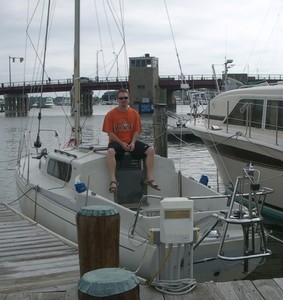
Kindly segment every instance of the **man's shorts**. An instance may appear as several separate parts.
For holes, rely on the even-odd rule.
[[[145,153],[150,146],[147,144],[140,141],[136,141],[135,145],[135,149],[133,151],[129,152],[132,157],[136,159],[140,159],[145,158],[146,154]],[[116,154],[116,156],[115,154],[117,160],[121,160],[123,157],[125,152],[126,152],[120,144],[116,142],[110,142],[108,145],[108,149],[111,148],[112,148],[115,150]]]

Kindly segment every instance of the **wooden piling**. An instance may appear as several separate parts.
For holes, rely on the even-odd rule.
[[[167,143],[167,119],[166,108],[166,104],[160,103],[154,105],[153,123],[154,135],[154,145],[156,154],[158,154],[163,157],[167,157],[168,156]]]
[[[87,272],[102,268],[119,267],[119,246],[120,224],[120,216],[115,208],[108,206],[90,206],[82,207],[77,215],[77,225],[78,243],[80,267],[80,275],[82,276]]]

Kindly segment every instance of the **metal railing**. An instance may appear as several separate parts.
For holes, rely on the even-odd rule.
[[[192,75],[159,75],[159,79],[162,80],[215,80],[214,74],[196,74]],[[86,82],[90,83],[105,82],[126,81],[130,80],[128,76],[123,76],[119,77],[106,77],[92,78],[82,77],[81,84]],[[248,74],[248,78],[252,80],[267,80],[278,81],[283,80],[283,74]],[[41,80],[33,80],[29,81],[22,82],[24,81],[12,82],[4,82],[0,84],[1,88],[9,87],[26,86],[41,85]],[[73,82],[73,78],[61,79],[53,79],[47,78],[44,83],[48,85],[49,84],[53,85],[62,84],[69,84]],[[223,79],[223,73],[219,74],[216,74],[216,79]]]
[[[249,102],[244,103],[239,109],[239,111],[244,117],[240,119],[232,116],[229,107],[229,100],[226,103],[226,114],[225,119],[223,115],[223,122],[225,122],[226,129],[226,133],[229,133],[229,126],[240,126],[245,128],[245,133],[239,132],[239,135],[247,136],[248,138],[252,138],[253,129],[257,128],[262,130],[269,129],[275,132],[275,144],[279,146],[279,132],[283,130],[282,124],[279,119],[282,114],[282,110],[283,108],[276,105],[267,105],[265,108],[263,104],[257,104]],[[208,128],[212,128],[210,126],[212,118],[211,113],[210,101],[208,101],[207,109],[206,114],[207,120],[207,124]],[[261,119],[257,121],[254,117],[253,112],[257,110],[256,107],[260,107],[261,107],[260,111],[262,111],[263,116],[261,116]],[[268,111],[273,111],[274,118],[267,116]],[[272,120],[272,123],[267,123],[267,120]],[[272,114],[269,112],[270,116]]]

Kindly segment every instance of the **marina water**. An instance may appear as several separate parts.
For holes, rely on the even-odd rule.
[[[1,136],[0,151],[1,156],[0,163],[0,176],[1,192],[0,201],[8,203],[12,201],[12,206],[19,210],[17,198],[15,176],[15,169],[20,139],[26,129],[31,130],[31,143],[35,142],[39,126],[38,117],[38,108],[32,108],[28,117],[5,117],[4,113],[0,113],[0,138]],[[221,192],[225,191],[218,176],[216,167],[205,146],[197,139],[182,141],[175,137],[172,141],[168,141],[168,157],[173,160],[177,171],[181,171],[183,175],[192,177],[199,181],[202,175],[206,175],[209,180],[208,185],[214,189],[218,188]],[[56,107],[42,109],[42,118],[40,121],[40,128],[50,130],[41,132],[42,147],[48,149],[60,144],[62,148],[71,136],[71,127],[73,123],[69,106],[54,106]],[[95,105],[93,115],[89,117],[82,117],[81,122],[83,134],[83,143],[89,145],[93,144],[106,145],[108,140],[107,135],[101,131],[102,124],[105,114],[113,107],[109,105]],[[283,277],[283,244],[271,238],[268,243],[268,247],[272,250],[273,255],[267,259],[266,263],[257,268],[255,272],[249,275],[248,279],[257,279]],[[152,115],[146,113],[142,118],[143,133],[141,138],[146,142],[153,144]],[[267,226],[273,235],[283,240],[283,225],[273,224]],[[177,113],[181,113],[186,116],[190,109],[180,105],[177,109]],[[57,130],[59,134],[59,139],[55,139],[55,132],[51,130]],[[48,144],[44,144],[45,139],[44,135],[48,135]],[[168,120],[174,126],[177,122],[174,120]],[[170,125],[168,129],[170,132]]]

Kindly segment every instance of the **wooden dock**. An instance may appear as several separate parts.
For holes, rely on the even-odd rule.
[[[79,268],[78,253],[76,245],[52,233],[4,204],[0,204],[0,300],[73,300],[78,299],[77,292],[77,284],[79,280]],[[225,299],[234,300],[283,300],[283,278],[277,279],[270,279],[249,281],[249,280],[225,282],[219,283],[198,283],[194,290],[187,294],[181,295],[171,295],[160,293],[153,288],[145,285],[140,284],[140,300],[193,300],[205,298],[207,300],[227,300]]]
[[[45,293],[50,294],[54,297],[43,299],[77,299],[75,298],[65,298],[66,291],[70,292],[76,286],[79,279],[79,269],[78,252],[75,246],[63,239],[49,232],[42,227],[2,204],[0,204],[0,299],[40,299],[38,298],[29,298],[27,295],[31,293]]]

